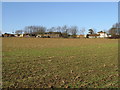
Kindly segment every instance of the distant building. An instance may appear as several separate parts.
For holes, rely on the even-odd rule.
[[[105,32],[101,31],[96,34],[87,34],[87,38],[104,38],[111,37],[111,35],[109,35]]]
[[[21,34],[20,38],[21,37],[30,37],[30,34]]]
[[[19,37],[23,37],[24,35],[25,34],[20,34]]]
[[[90,38],[99,38],[101,36],[98,34],[87,34],[87,36],[85,37]]]
[[[105,32],[101,31],[97,33],[99,34],[99,38],[104,38],[108,37],[108,34]]]
[[[39,34],[35,37],[46,38],[57,38],[61,37],[61,32],[47,32],[43,34]]]
[[[2,34],[2,37],[15,37],[15,35],[13,34],[6,33]]]
[[[76,38],[85,38],[87,36],[85,35],[76,35]]]
[[[80,35],[76,35],[76,38],[80,38]]]
[[[37,34],[36,37],[38,38],[42,38],[43,36],[43,34]]]
[[[14,33],[15,37],[19,37],[21,35],[19,34],[15,34]]]
[[[61,37],[61,32],[49,32],[50,38],[57,38]]]
[[[30,37],[30,34],[14,34],[15,37]]]

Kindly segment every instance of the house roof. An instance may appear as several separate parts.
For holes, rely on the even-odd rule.
[[[99,31],[101,32],[97,32],[100,33],[105,33],[107,32]]]
[[[88,34],[88,36],[100,36],[100,34]]]
[[[5,33],[2,35],[15,35],[13,34]]]
[[[85,36],[81,34],[81,35],[78,36]]]
[[[61,32],[47,32],[50,34],[61,34]]]

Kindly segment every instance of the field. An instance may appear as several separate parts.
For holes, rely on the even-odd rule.
[[[3,72],[2,70],[3,77],[2,75],[3,81],[3,88],[8,88],[6,87],[13,88],[87,88],[117,88],[118,86],[118,40],[116,39],[65,39],[37,38],[3,38],[2,41],[2,66]]]

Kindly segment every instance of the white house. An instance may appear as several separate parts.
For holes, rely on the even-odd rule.
[[[102,31],[100,31],[99,33],[98,31],[99,37],[100,38],[104,38],[108,37],[107,33]]]
[[[41,39],[42,35],[40,34],[39,33],[36,37],[38,38],[39,36]]]
[[[87,34],[87,36],[85,37],[92,38],[100,38],[100,34]]]

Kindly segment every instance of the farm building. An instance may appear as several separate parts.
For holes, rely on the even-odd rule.
[[[15,35],[13,34],[4,33],[3,35],[2,33],[2,37],[15,37]]]
[[[76,35],[76,38],[86,38],[86,35]]]
[[[15,34],[14,33],[15,37],[20,37],[20,34]]]
[[[61,37],[61,32],[49,32],[50,36],[50,38],[57,38]]]
[[[30,34],[22,34],[21,37],[30,37]]]
[[[111,37],[111,35],[109,35],[105,32],[101,31],[96,34],[87,34],[87,38],[104,38]]]
[[[47,32],[43,34],[39,34],[35,37],[40,37],[43,38],[41,37],[46,38],[57,38],[61,37],[61,32]]]
[[[15,37],[30,37],[30,35],[28,34],[14,34]]]
[[[87,36],[85,37],[90,38],[99,38],[101,36],[98,34],[87,34]]]
[[[36,35],[37,38],[40,37],[38,38],[42,38],[43,35],[41,34]]]
[[[100,38],[104,38],[108,37],[107,33],[102,31],[100,31],[99,33],[98,31],[99,37]]]

